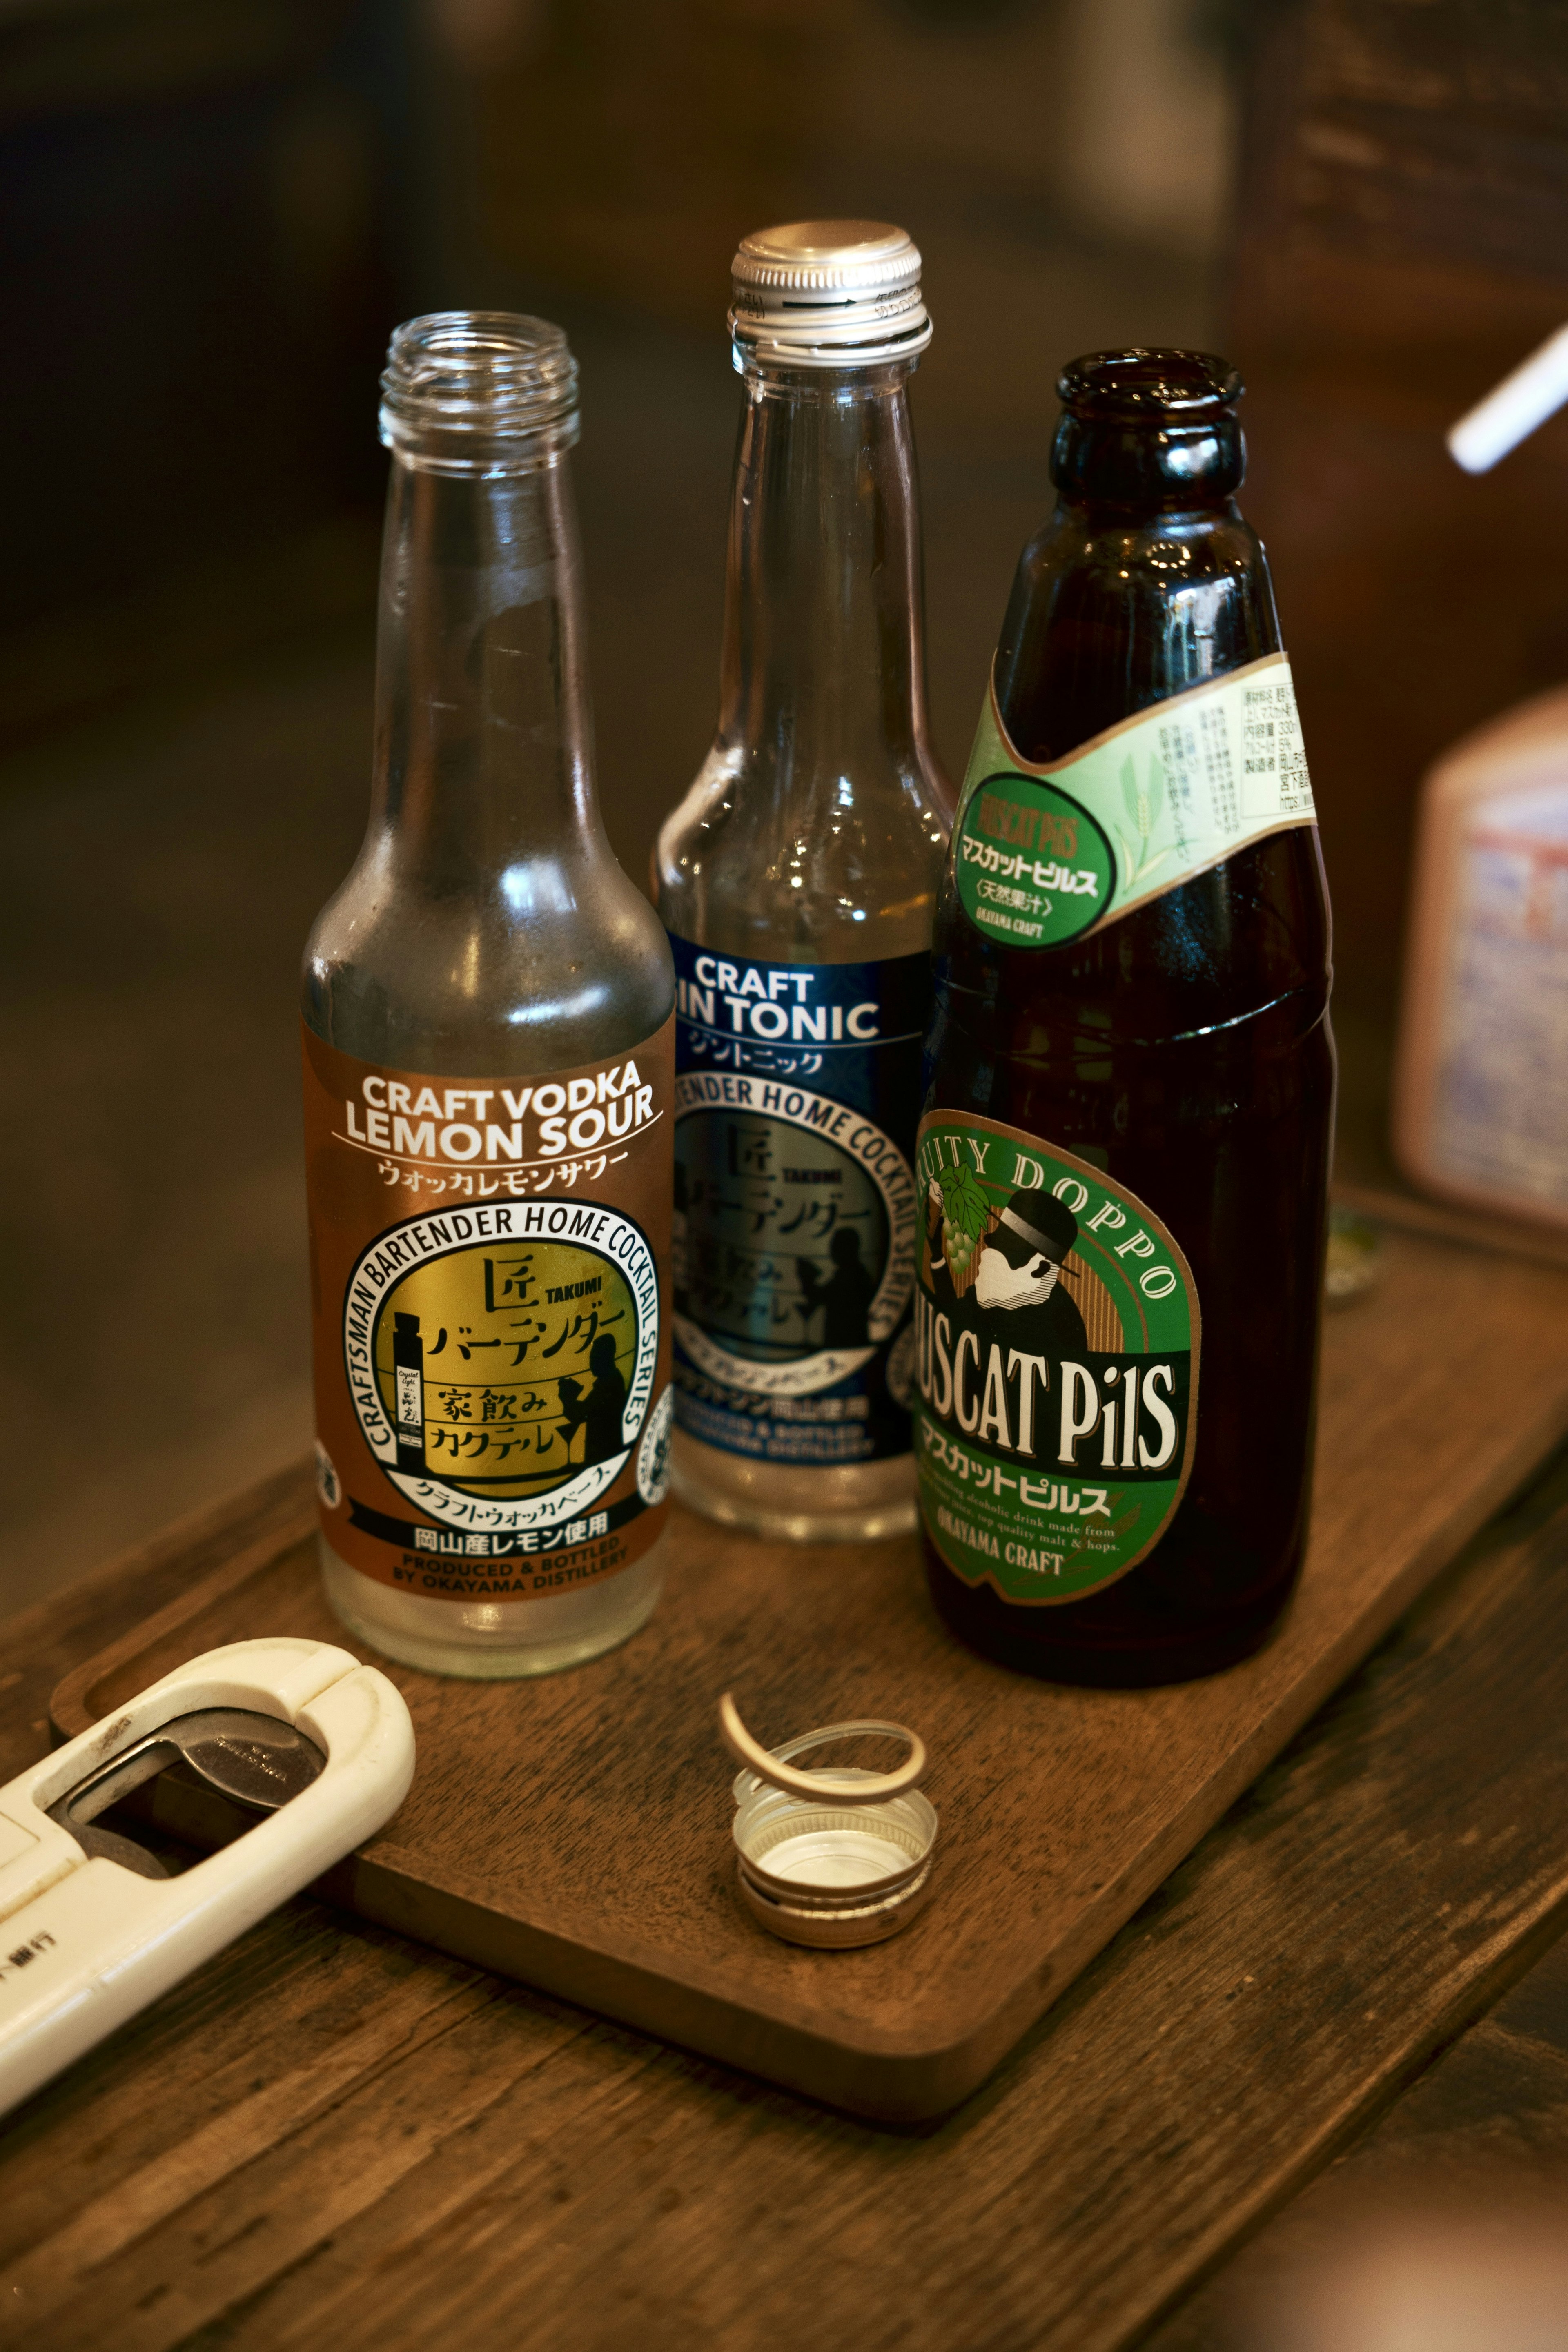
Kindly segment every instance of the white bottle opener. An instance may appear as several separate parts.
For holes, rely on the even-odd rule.
[[[412,1725],[403,1697],[385,1675],[331,1644],[278,1637],[231,1643],[190,1661],[0,1790],[0,2114],[7,2110],[332,1864],[388,1820],[407,1791],[416,1761]],[[128,1837],[91,1826],[98,1812],[181,1759],[216,1791],[262,1815],[232,1843],[174,1877]]]

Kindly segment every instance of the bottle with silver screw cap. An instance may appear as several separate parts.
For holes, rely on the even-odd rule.
[[[718,1519],[794,1539],[882,1537],[913,1526],[910,1311],[917,1221],[911,1167],[933,914],[953,799],[927,733],[920,513],[908,383],[932,332],[921,296],[921,257],[905,231],[884,224],[837,220],[776,227],[745,238],[733,260],[732,350],[745,389],[731,502],[718,729],[710,753],[658,837],[654,884],[675,955],[678,990],[675,1214],[672,1288],[677,1384],[676,1487]]]

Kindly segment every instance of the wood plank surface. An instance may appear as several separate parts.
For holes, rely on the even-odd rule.
[[[1404,2287],[1405,2341],[1417,2341],[1423,2272],[1437,2296],[1466,2284],[1480,2289],[1480,2308],[1446,2313],[1446,2344],[1469,2341],[1482,2352],[1517,2352],[1523,2346],[1561,2341],[1568,2328],[1568,1940],[1561,1940],[1422,2074],[1370,2130],[1315,2179],[1144,2343],[1149,2352],[1264,2352],[1291,2317],[1290,2341],[1307,2352],[1345,2352],[1343,2306],[1364,2276],[1387,2316],[1390,2271]],[[1537,2268],[1548,2245],[1554,2254],[1548,2279],[1531,2283],[1551,2294],[1548,2332],[1511,2332],[1505,2318],[1509,2272]],[[1340,2335],[1301,2329],[1301,2304],[1309,2295],[1317,2304],[1340,2303]],[[1458,2278],[1447,2277],[1436,2239],[1458,2252]],[[1426,2335],[1440,2333],[1426,2301]]]
[[[0,2143],[0,2339],[67,2352],[279,2352],[330,2341],[337,2352],[395,2352],[458,2340],[471,2352],[649,2352],[649,2347],[897,2347],[910,2352],[1109,2352],[1130,2344],[1531,1961],[1568,1916],[1568,1724],[1560,1699],[1568,1628],[1568,1466],[1560,1466],[1460,1563],[1100,1958],[984,2092],[942,2126],[886,2131],[835,2115],[299,1901],[20,2110]],[[35,1625],[9,1663],[26,1681],[50,1630]],[[134,1608],[135,1577],[105,1589],[113,1609]]]
[[[953,1645],[929,1606],[914,1542],[802,1549],[755,1544],[678,1511],[670,1591],[653,1625],[623,1650],[574,1674],[531,1685],[466,1683],[392,1668],[414,1715],[420,1758],[413,1790],[396,1821],[331,1884],[363,1916],[859,2114],[909,2121],[944,2112],[969,2095],[1568,1423],[1568,1276],[1392,1234],[1379,1288],[1327,1326],[1314,1526],[1303,1586],[1281,1633],[1257,1659],[1209,1680],[1147,1694],[1063,1690],[1016,1676]],[[912,1723],[931,1746],[942,1830],[931,1905],[903,1935],[869,1951],[806,1953],[765,1936],[735,1896],[729,1766],[714,1735],[717,1699],[733,1683],[753,1727],[773,1742],[825,1722],[869,1716]],[[308,1545],[227,1570],[63,1685],[55,1716],[69,1736],[187,1657],[235,1639],[276,1633],[338,1640]],[[170,1789],[165,1823],[198,1835]]]
[[[1385,1010],[1394,1000],[1416,795],[1424,771],[1461,733],[1563,677],[1563,600],[1553,530],[1542,524],[1568,500],[1568,418],[1556,416],[1483,479],[1464,475],[1445,449],[1446,429],[1568,316],[1568,251],[1562,227],[1568,184],[1568,12],[1549,0],[1275,0],[1235,12],[1256,50],[1237,217],[1237,263],[1225,340],[1249,386],[1242,410],[1252,463],[1242,505],[1268,544],[1300,707],[1334,908],[1337,1003]]]

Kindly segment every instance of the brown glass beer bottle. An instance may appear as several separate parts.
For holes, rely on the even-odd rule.
[[[1093,355],[1066,368],[1051,467],[1059,503],[1020,560],[952,839],[935,933],[935,998],[917,1168],[925,1210],[917,1297],[918,1460],[931,1591],[955,1633],[1007,1664],[1064,1681],[1127,1686],[1177,1680],[1221,1668],[1260,1644],[1299,1574],[1308,1516],[1334,1078],[1327,897],[1295,705],[1263,549],[1234,503],[1245,465],[1235,371],[1207,353],[1133,351]]]

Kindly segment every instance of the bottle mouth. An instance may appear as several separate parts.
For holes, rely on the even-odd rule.
[[[498,311],[452,311],[419,317],[396,328],[381,381],[380,438],[406,462],[432,470],[466,474],[529,470],[573,446],[579,431],[577,367],[562,328],[542,319]]]
[[[737,368],[762,363],[789,368],[852,369],[917,358],[930,343],[932,329],[921,292],[921,256],[906,231],[889,223],[834,220],[788,224],[756,232],[743,239],[731,263],[732,303],[729,321]]]
[[[1241,377],[1228,361],[1215,354],[1176,348],[1136,348],[1091,353],[1068,362],[1058,380],[1058,397],[1078,416],[1145,422],[1165,417],[1182,423],[1200,421],[1230,408],[1245,391]]]

